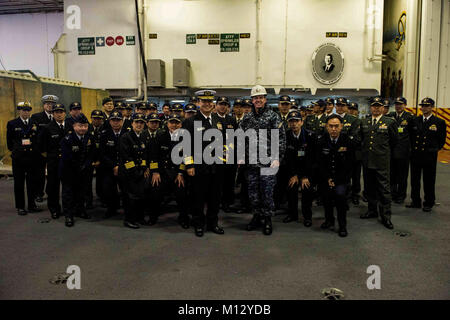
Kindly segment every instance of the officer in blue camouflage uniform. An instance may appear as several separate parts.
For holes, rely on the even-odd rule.
[[[270,157],[270,163],[266,164],[261,164],[261,159],[257,159],[257,164],[249,163],[248,175],[249,193],[253,215],[251,222],[247,226],[247,230],[250,231],[261,225],[261,218],[263,218],[263,234],[268,235],[272,234],[272,224],[271,217],[275,212],[275,207],[273,197],[273,193],[276,181],[276,172],[279,166],[285,151],[286,145],[285,131],[280,117],[266,105],[267,101],[267,93],[264,87],[257,85],[251,89],[251,94],[253,105],[253,111],[246,115],[240,125],[242,130],[254,129],[258,135],[261,129],[267,129],[267,140],[264,146],[257,137],[258,150],[261,147],[266,150],[261,150],[258,154],[264,154]],[[278,149],[278,159],[271,152],[271,142],[272,138],[271,133],[271,129],[278,130],[279,134]],[[249,159],[249,146],[246,144],[246,158]],[[242,162],[242,159],[237,163]]]
[[[62,205],[65,216],[65,225],[71,228],[74,224],[74,216],[79,216],[85,219],[89,219],[90,215],[86,212],[84,199],[85,201],[86,188],[88,184],[88,172],[91,170],[94,159],[94,151],[95,143],[92,139],[92,137],[88,132],[88,120],[83,113],[73,119],[73,131],[64,138],[61,142],[61,148],[62,154],[60,162],[60,173],[62,184]]]
[[[21,102],[16,106],[19,113],[19,117],[7,123],[7,148],[11,151],[13,178],[14,176],[14,192],[16,209],[19,215],[26,215],[25,204],[25,194],[24,189],[26,180],[28,203],[28,212],[37,212],[42,211],[35,205],[35,198],[36,192],[35,185],[37,169],[38,150],[37,145],[37,124],[32,122],[29,117],[32,109],[30,102]]]

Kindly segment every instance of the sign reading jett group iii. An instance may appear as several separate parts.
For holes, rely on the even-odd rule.
[[[78,54],[81,55],[95,55],[95,37],[89,37],[85,38],[78,38]]]
[[[223,52],[239,52],[239,42],[240,34],[236,34],[230,33],[232,34],[221,34],[220,37],[220,51]]]

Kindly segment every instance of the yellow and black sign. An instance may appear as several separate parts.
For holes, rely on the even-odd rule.
[[[220,43],[219,39],[209,39],[208,42],[209,45],[219,45]]]
[[[220,34],[208,34],[208,39],[218,39],[220,38]]]
[[[157,39],[157,34],[155,33],[150,33],[149,35],[149,39]]]
[[[339,37],[342,38],[347,38],[347,32],[339,32]]]
[[[240,33],[240,38],[250,38],[250,33]]]
[[[208,39],[208,34],[197,34],[197,39]]]
[[[338,33],[336,32],[326,32],[326,37],[338,37]]]

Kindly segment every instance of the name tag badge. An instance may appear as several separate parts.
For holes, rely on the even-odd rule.
[[[298,152],[298,157],[302,157],[305,156],[305,151],[301,150],[299,151]]]
[[[59,136],[57,133],[56,135],[53,135],[50,137],[55,139],[60,137]]]
[[[401,127],[398,128],[398,133],[403,133],[403,128]]]
[[[22,131],[22,128],[15,128],[15,131]]]
[[[328,155],[330,151],[329,150],[329,149],[324,149],[323,148],[322,153],[327,155],[327,153]]]
[[[114,146],[115,145],[114,141],[107,141],[107,146]]]
[[[72,151],[75,152],[79,151],[79,146],[72,146]]]
[[[22,145],[25,146],[31,145],[31,143],[30,139],[22,139]]]

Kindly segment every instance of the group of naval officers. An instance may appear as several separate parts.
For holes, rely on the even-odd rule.
[[[89,210],[93,208],[93,179],[95,171],[95,192],[105,210],[105,219],[114,216],[123,207],[124,226],[135,229],[143,225],[155,225],[170,200],[176,200],[179,224],[184,230],[194,226],[195,236],[202,237],[205,231],[224,235],[218,216],[220,208],[226,213],[252,213],[252,218],[246,227],[248,231],[259,229],[266,235],[273,233],[272,218],[277,210],[287,202],[287,214],[282,222],[287,223],[299,220],[299,194],[304,227],[312,227],[312,206],[314,201],[324,208],[325,220],[319,228],[335,231],[334,207],[338,224],[337,232],[340,237],[347,236],[347,214],[350,202],[358,206],[360,199],[368,203],[368,210],[359,217],[363,219],[377,218],[387,229],[393,229],[391,202],[402,204],[406,198],[408,175],[411,171],[411,202],[405,206],[430,212],[435,204],[436,158],[446,139],[446,122],[432,114],[435,104],[432,98],[424,98],[419,105],[423,115],[416,116],[405,110],[408,101],[401,96],[394,100],[395,111],[389,113],[390,101],[377,96],[369,100],[370,115],[359,117],[358,104],[341,97],[315,101],[312,105],[299,107],[288,95],[280,95],[277,113],[267,103],[267,92],[263,86],[252,87],[250,99],[234,99],[233,106],[226,96],[217,97],[214,90],[199,90],[187,105],[164,103],[161,115],[155,103],[140,102],[135,105],[107,98],[102,100],[102,110],[96,109],[90,115],[91,121],[83,114],[81,103],[75,101],[69,105],[69,114],[55,95],[42,96],[43,112],[31,114],[32,106],[28,101],[17,104],[19,117],[7,123],[7,146],[11,152],[14,183],[15,206],[19,215],[42,211],[35,203],[43,201],[45,191],[51,218],[57,219],[64,214],[66,227],[74,226],[76,217],[90,220]],[[243,156],[231,151],[237,146],[226,142],[227,129],[277,130],[278,153],[267,162],[248,162],[252,155],[246,143]],[[203,161],[194,161],[194,141],[188,151],[179,145],[182,128],[194,136],[196,130],[205,132],[212,128],[222,132],[224,149],[221,160],[210,164]],[[262,143],[269,152],[272,138],[269,134]],[[200,140],[202,152],[211,147],[209,141]],[[173,152],[183,156],[182,162],[174,161]],[[420,192],[423,175],[423,202]],[[27,199],[27,210],[25,204],[25,183]],[[363,175],[363,192],[361,185],[361,171]],[[229,161],[228,151],[235,161]],[[239,194],[235,194],[235,188],[239,185]]]

